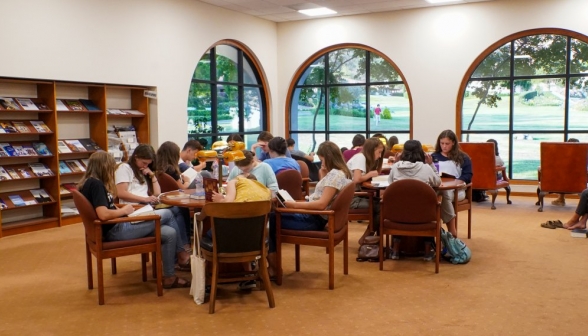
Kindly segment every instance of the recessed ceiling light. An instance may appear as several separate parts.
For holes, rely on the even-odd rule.
[[[300,13],[309,16],[318,16],[323,15],[336,14],[337,12],[327,8],[323,7],[320,8],[308,9],[297,11]]]
[[[424,0],[426,1],[433,4],[447,3],[452,2],[461,2],[464,0]]]

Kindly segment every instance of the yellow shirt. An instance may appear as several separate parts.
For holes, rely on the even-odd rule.
[[[236,193],[235,202],[246,202],[267,200],[271,200],[271,191],[261,183],[255,180],[251,180],[243,177],[238,177],[235,184],[236,188]]]

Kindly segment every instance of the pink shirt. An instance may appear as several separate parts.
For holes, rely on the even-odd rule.
[[[362,148],[363,147],[359,147],[356,149],[349,149],[344,152],[343,151],[343,156],[345,160],[345,162],[349,161],[354,155],[361,152]]]

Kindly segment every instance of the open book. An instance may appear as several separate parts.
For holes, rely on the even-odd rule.
[[[187,168],[182,174],[185,178],[189,179],[190,183],[197,177],[200,173],[195,170],[191,168]]]
[[[295,201],[292,197],[286,190],[282,189],[280,189],[276,194],[276,196],[278,200],[283,207],[285,207],[285,202],[288,201]]]
[[[146,205],[136,210],[132,213],[128,215],[128,217],[145,216],[151,215],[155,215],[155,213],[153,207],[149,204]],[[131,224],[139,223],[143,221],[132,221]]]

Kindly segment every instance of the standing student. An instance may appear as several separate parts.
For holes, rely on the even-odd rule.
[[[470,183],[473,175],[471,161],[468,155],[460,149],[457,137],[453,131],[449,130],[445,130],[439,134],[435,147],[435,151],[432,155],[433,159],[439,161],[439,171],[453,176],[457,179],[463,180],[466,184]],[[441,216],[444,223],[446,223],[448,230],[454,237],[457,237],[457,233],[455,219],[455,211],[452,203],[454,198],[454,191],[444,191],[441,207]],[[463,189],[458,191],[458,201],[464,200],[466,196],[465,190]]]
[[[117,194],[121,203],[141,203],[154,204],[158,203],[158,195],[162,192],[154,172],[156,164],[156,156],[152,146],[145,144],[140,144],[134,151],[127,163],[121,163],[117,168],[115,174],[115,179]],[[167,225],[173,227],[178,235],[176,249],[178,256],[178,264],[184,269],[188,268],[190,264],[190,255],[191,247],[188,240],[184,215],[175,207],[164,209],[156,209],[155,213],[161,216],[161,222],[162,226]]]
[[[361,153],[356,154],[347,162],[347,166],[352,175],[352,181],[357,185],[356,190],[361,190],[361,184],[380,174],[382,167],[382,154],[384,150],[384,146],[379,138],[372,137],[366,140],[362,148]],[[354,196],[350,207],[353,209],[366,209],[370,207],[369,198],[358,196]],[[380,214],[380,206],[378,198],[373,198],[373,221],[372,226],[375,231],[378,231],[380,222],[379,218]],[[369,225],[360,239],[360,245],[366,235],[370,234]]]
[[[79,191],[85,196],[92,205],[99,219],[103,221],[121,217],[128,215],[134,211],[133,205],[127,204],[117,209],[112,200],[117,196],[117,190],[115,186],[114,173],[116,164],[112,156],[103,151],[94,153],[89,158],[85,174],[78,186]],[[161,225],[162,258],[163,268],[163,287],[167,289],[171,288],[190,287],[190,282],[175,275],[174,263],[177,234],[173,227]],[[144,221],[137,223],[126,222],[102,226],[104,241],[119,241],[154,236],[155,221]]]
[[[376,125],[377,126],[379,125],[380,119],[380,115],[382,111],[381,112],[380,104],[377,104],[376,108],[374,110],[374,117]]]

